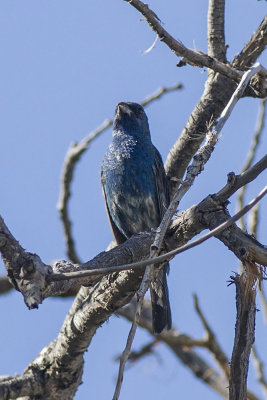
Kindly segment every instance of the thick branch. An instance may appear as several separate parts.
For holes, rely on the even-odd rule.
[[[81,380],[84,350],[88,347],[96,329],[100,326],[119,308],[128,303],[131,298],[138,288],[142,279],[144,269],[127,271],[89,281],[97,285],[89,291],[92,295],[83,296],[83,287],[71,308],[57,339],[44,349],[38,358],[30,364],[24,374],[34,382],[42,372],[41,387],[34,387],[41,399],[47,398],[47,392],[51,398],[58,400],[63,398],[67,400],[72,398]],[[3,257],[17,288],[23,292],[26,302],[29,291],[29,307],[33,306],[32,298],[35,302],[34,306],[38,306],[38,295],[40,299],[64,291],[66,283],[69,290],[73,282],[57,282],[49,284],[52,267],[42,264],[38,256],[25,252],[7,229],[2,219],[0,219],[0,247]],[[229,217],[224,200],[221,204],[219,194],[205,198],[198,206],[194,206],[180,214],[175,220],[168,234],[166,244],[171,248],[186,242],[204,229],[213,227]],[[130,263],[146,258],[149,253],[155,234],[154,232],[137,235],[118,247],[100,254],[87,264],[75,265],[65,262],[57,262],[53,267],[53,272],[67,271],[87,268],[101,268],[111,265],[116,265]],[[240,230],[235,225],[221,232],[218,236],[243,262],[250,262],[267,263],[267,250],[254,239]],[[88,279],[78,279],[73,281],[75,287],[82,284],[89,284]],[[11,398],[8,393],[3,399]],[[37,297],[33,291],[37,287]],[[62,389],[62,381],[67,383]],[[246,179],[250,178],[247,170]]]
[[[41,387],[41,379],[36,379],[30,374],[24,374],[23,376],[19,376],[14,378],[13,377],[9,377],[0,380],[0,397],[2,400],[15,399],[21,398],[29,395],[29,398],[33,398],[40,393]]]
[[[8,273],[17,289],[23,293],[25,301],[29,308],[37,307],[41,302],[43,298],[67,292],[71,289],[77,289],[81,285],[91,285],[98,281],[98,277],[88,278],[84,277],[73,281],[56,281],[51,283],[52,273],[59,273],[83,270],[91,270],[107,268],[107,274],[111,266],[128,264],[146,259],[155,236],[154,232],[137,235],[121,245],[107,252],[103,252],[87,263],[75,265],[65,261],[58,261],[51,267],[42,263],[38,256],[24,251],[8,230],[2,219],[0,219],[0,248]],[[166,246],[170,250],[182,245],[205,229],[212,229],[231,218],[225,206],[227,192],[229,196],[239,188],[239,184],[233,185],[231,180],[224,189],[212,196],[205,198],[200,204],[180,213],[173,222],[166,238]],[[219,233],[217,236],[242,262],[247,259],[262,265],[267,265],[267,249],[253,238],[242,231],[234,225]],[[251,180],[251,176],[256,177],[262,170],[257,162],[257,168],[253,167],[238,178],[237,182],[241,180],[243,185]],[[261,165],[266,165],[266,156],[261,161]]]
[[[235,332],[235,338],[234,345],[230,367],[230,373],[229,400],[243,400],[247,398],[247,379],[249,358],[252,346],[254,342],[255,320],[256,307],[255,302],[256,291],[254,287],[255,280],[251,279],[251,277],[245,273],[240,276],[238,275],[233,278],[236,288],[236,300],[237,314]]]
[[[93,296],[84,298],[83,293],[84,289],[82,287],[76,298],[67,316],[59,334],[56,340],[46,347],[34,361],[29,365],[24,374],[20,379],[23,381],[25,376],[33,382],[39,382],[38,387],[34,387],[33,393],[43,400],[50,398],[54,400],[71,400],[81,382],[83,367],[83,355],[85,350],[89,345],[94,334],[98,327],[102,325],[117,309],[128,303],[133,295],[139,287],[142,277],[142,271],[133,272],[129,271],[110,277],[105,277],[94,289]],[[0,385],[0,398],[3,400],[10,400],[10,389],[5,382]]]
[[[208,19],[208,55],[224,63],[226,62],[226,57],[225,34],[224,30],[225,18],[225,0],[209,0]]]

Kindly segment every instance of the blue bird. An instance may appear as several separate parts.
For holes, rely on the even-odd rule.
[[[102,163],[101,172],[101,181],[107,210],[112,230],[117,244],[122,243],[134,234],[158,227],[169,204],[169,196],[167,180],[161,156],[151,141],[149,126],[147,117],[142,106],[136,103],[122,102],[117,105],[114,122],[111,142]],[[153,331],[159,334],[164,328],[171,329],[171,315],[166,275],[169,266],[167,262],[158,272],[156,277],[151,283],[150,291],[151,295]]]

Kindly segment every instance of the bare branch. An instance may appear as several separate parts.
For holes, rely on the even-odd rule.
[[[178,57],[183,57],[183,66],[185,62],[193,66],[206,67],[211,69],[215,72],[219,73],[237,82],[242,78],[242,72],[233,68],[229,65],[222,62],[201,52],[191,50],[187,48],[179,41],[175,39],[162,27],[160,19],[157,16],[154,11],[149,9],[148,5],[139,0],[124,0],[138,10],[146,19],[149,25],[157,34],[160,40],[164,42]],[[255,96],[266,97],[266,92],[267,88],[266,81],[266,72],[264,72],[263,79],[259,79],[255,82],[256,86],[263,86],[255,90],[258,92]],[[262,32],[262,34],[267,36],[267,30],[266,32]]]
[[[255,345],[253,345],[252,350],[252,356],[254,367],[256,371],[258,380],[260,384],[261,388],[265,398],[267,398],[267,382],[266,378],[264,374],[264,365],[262,361],[261,362],[260,357],[257,351],[256,350]]]
[[[103,273],[107,274],[113,272],[112,267],[123,265],[122,269],[132,268],[132,263],[146,259],[155,236],[154,232],[136,235],[121,245],[107,252],[101,253],[92,260],[83,264],[73,264],[64,260],[58,261],[52,266],[48,266],[42,262],[38,256],[24,251],[8,230],[2,219],[0,219],[0,248],[8,273],[17,289],[23,293],[26,303],[30,308],[38,306],[44,298],[77,290],[80,285],[92,285],[100,279],[94,277]],[[200,204],[180,213],[174,220],[166,237],[166,245],[168,249],[174,249],[190,240],[204,229],[213,229],[222,223],[233,224],[233,220],[227,223],[230,217],[225,207],[225,200],[238,189],[240,183],[245,184],[260,173],[266,167],[267,159],[263,158],[257,165],[257,170],[254,166],[240,176],[234,178],[218,193],[203,200]],[[213,232],[242,262],[247,259],[262,265],[267,265],[267,249],[252,237],[243,232],[235,226],[225,229],[226,225],[222,225],[223,231],[219,234],[217,229]],[[92,270],[88,272],[94,278],[81,277],[71,281],[69,276],[65,278],[65,272]],[[190,246],[176,249],[175,254],[191,247]],[[157,263],[166,259],[166,255],[157,258]],[[260,198],[256,198],[248,207],[252,206]],[[143,265],[148,264],[155,261],[146,261]],[[201,240],[207,240],[208,236],[204,236]],[[69,279],[64,281],[62,279]]]
[[[41,387],[40,383],[42,379],[34,379],[34,377],[29,374],[24,374],[22,377],[20,376],[14,378],[12,377],[3,377],[0,380],[0,397],[2,400],[15,399],[21,398],[25,396],[28,396],[32,398],[40,393]]]
[[[204,92],[191,114],[180,136],[170,151],[166,160],[165,167],[170,184],[171,194],[175,192],[177,185],[176,181],[182,178],[191,159],[198,149],[208,129],[207,127],[210,121],[217,119],[229,100],[235,88],[235,84],[232,80],[228,79],[224,76],[217,74],[209,74],[205,86]],[[235,58],[234,63],[235,68],[245,69],[250,67],[257,59],[257,58],[264,49],[266,45],[267,35],[267,18],[265,18],[252,37],[247,46],[247,50],[244,50],[243,55]],[[266,83],[255,81],[254,89],[258,92],[261,84],[265,87]],[[266,87],[260,95],[263,98],[267,96]],[[250,54],[250,49],[254,48],[257,44],[255,51]],[[261,79],[259,75],[256,75],[257,79]],[[246,61],[249,54],[248,63]]]
[[[70,273],[50,275],[48,279],[53,281],[87,277],[89,276],[104,275],[115,272],[119,272],[124,271],[131,269],[133,270],[141,268],[154,264],[166,261],[181,253],[199,245],[207,240],[213,236],[220,237],[220,233],[224,231],[243,215],[247,212],[259,202],[267,193],[267,185],[250,203],[248,203],[245,207],[232,217],[228,219],[213,229],[208,233],[202,236],[194,241],[159,256],[155,257],[151,259],[150,258],[143,261],[139,261],[134,263],[112,267],[102,267],[104,268],[90,270],[73,272]],[[263,246],[260,257],[258,254],[257,259],[253,253],[255,262],[256,259],[261,261],[260,264],[267,265],[267,250]],[[239,257],[243,257],[244,254],[240,254]]]
[[[267,297],[263,286],[261,285],[260,289],[259,287],[259,292],[260,296],[263,309],[262,308],[263,314],[263,316],[266,327],[267,325],[267,301],[266,299]]]
[[[194,346],[207,347],[207,340],[197,340],[192,338],[188,335],[180,332],[173,326],[171,330],[162,332],[155,337],[162,343],[165,343],[171,350],[174,354],[186,367],[190,369],[197,379],[199,379],[205,384],[209,386],[223,397],[229,399],[229,390],[228,392],[229,383],[228,379],[221,375],[210,365],[205,361],[195,351],[190,348]],[[141,316],[139,323],[140,326],[148,331],[153,335],[152,329],[151,306],[150,301],[145,299]],[[123,316],[131,322],[134,318],[136,305],[136,301],[134,298],[130,303],[118,311],[119,315]],[[258,397],[250,391],[248,393],[247,400],[258,400]]]
[[[130,354],[131,348],[134,338],[139,320],[140,313],[142,306],[142,301],[139,301],[139,306],[135,312],[135,316],[132,323],[129,334],[128,333],[127,342],[125,348],[120,358],[120,363],[118,375],[115,390],[113,397],[113,400],[118,400],[120,394],[123,378],[125,366]]]
[[[207,335],[207,339],[205,345],[206,348],[210,350],[216,360],[224,373],[227,379],[229,379],[230,373],[229,365],[229,361],[226,355],[219,344],[216,338],[215,334],[211,328],[200,307],[199,304],[198,299],[196,295],[194,295],[194,303],[195,309],[206,331]]]
[[[230,368],[229,395],[229,400],[243,400],[247,398],[247,377],[249,361],[249,358],[253,342],[254,342],[255,318],[256,309],[255,302],[256,291],[254,287],[255,283],[255,278],[251,275],[244,272],[241,276],[237,275],[233,278],[233,283],[235,283],[236,289],[236,300],[237,314],[235,332],[235,339]]]
[[[236,175],[232,172],[228,174],[228,180],[227,184],[216,194],[220,197],[221,201],[225,201],[231,196],[239,189],[246,185],[252,181],[263,171],[267,168],[267,155],[265,155],[262,159],[257,162],[254,166],[248,169],[239,175]]]
[[[48,384],[51,389],[51,381],[50,377],[52,377],[52,385],[53,399],[57,400],[63,397],[67,399],[75,392],[80,381],[81,377],[83,361],[82,358],[83,351],[87,348],[97,328],[117,309],[121,307],[127,303],[139,287],[143,275],[143,271],[132,271],[122,272],[118,275],[105,277],[94,287],[93,291],[94,295],[83,297],[82,292],[78,295],[67,317],[60,334],[56,341],[52,343],[42,352],[38,359],[29,366],[25,373],[36,378],[40,371],[49,370],[49,374],[46,375],[46,379],[42,381],[42,390],[43,392]],[[150,246],[153,241],[154,234],[143,234],[133,238],[109,252],[105,252],[96,257],[92,264],[99,262],[104,265],[107,259],[111,262],[119,264],[121,257],[135,259],[149,253]],[[2,222],[1,227],[0,243],[6,250],[5,257],[8,253],[8,242],[7,231]],[[62,388],[59,390],[62,380],[70,382],[67,386],[69,395],[62,395]],[[208,198],[201,213],[202,217],[205,209],[208,217],[211,213]],[[183,214],[181,218],[180,228],[177,234],[181,236],[181,227],[187,229]],[[186,220],[197,222],[190,209],[190,217]],[[27,284],[30,285],[32,280],[31,276],[27,276]],[[62,376],[58,369],[58,365],[62,365]],[[71,268],[71,264],[66,262],[65,268]],[[194,225],[193,236],[198,233]],[[17,254],[17,249],[13,246],[13,253]],[[44,293],[44,297],[51,289],[50,287]],[[218,204],[214,205],[217,213],[218,211]],[[253,243],[255,247],[257,243],[254,239]],[[182,235],[184,241],[188,239]],[[56,380],[54,372],[57,371]],[[187,232],[190,236],[190,228]],[[228,238],[232,243],[232,237]],[[251,259],[250,254],[245,253]],[[27,257],[29,257],[29,253],[26,253]],[[249,240],[248,234],[246,239]],[[23,263],[21,268],[24,269]],[[57,268],[62,268],[57,265]]]
[[[259,26],[250,39],[241,51],[233,60],[231,64],[234,68],[238,68],[240,70],[244,70],[248,68],[256,62],[261,53],[265,50],[267,43],[267,16],[265,16],[263,20]]]
[[[266,112],[266,99],[260,102],[259,114],[258,115],[256,124],[256,128],[255,132],[253,136],[252,142],[247,159],[241,171],[241,173],[245,172],[246,170],[250,168],[255,159],[256,153],[256,151],[260,143],[262,133],[263,133],[264,128],[264,124]],[[238,204],[238,209],[242,208],[244,204],[244,200],[246,188],[245,184],[241,189],[239,193],[237,198]],[[240,225],[242,229],[246,229],[245,228],[244,218],[242,217],[240,220]]]
[[[131,352],[128,358],[128,362],[132,364],[138,361],[144,357],[151,354],[155,354],[154,348],[159,342],[159,340],[158,339],[154,339],[154,340],[141,347],[140,350],[136,351],[131,351]]]
[[[249,219],[249,224],[250,228],[249,230],[254,237],[257,238],[258,236],[259,216],[259,204],[250,212]],[[265,325],[267,326],[267,301],[266,294],[264,288],[262,284],[259,284],[259,293],[261,301],[262,307],[262,312]],[[255,353],[255,358],[256,356],[256,351]]]
[[[179,41],[173,38],[162,26],[158,18],[154,12],[149,9],[148,5],[139,0],[123,0],[126,1],[140,12],[141,12],[154,32],[156,32],[160,40],[164,42],[176,55],[178,57],[183,57],[186,61],[188,63],[193,66],[205,67],[210,68],[216,72],[218,72],[234,80],[238,81],[242,76],[241,72],[232,68],[228,65],[218,61],[216,59],[204,54],[201,52],[191,50],[187,48]]]
[[[140,103],[144,108],[156,100],[158,100],[164,95],[174,91],[179,90],[183,88],[183,85],[179,83],[169,87],[162,87],[157,90],[154,94],[148,96],[142,101]]]
[[[88,298],[83,298],[83,287],[74,301],[56,340],[46,347],[32,363],[27,368],[23,376],[29,376],[34,380],[38,380],[40,386],[38,394],[40,398],[50,398],[54,400],[59,400],[63,399],[70,400],[72,399],[80,383],[83,369],[83,355],[98,327],[102,325],[116,309],[123,306],[128,302],[139,287],[142,277],[142,273],[138,272],[127,272],[113,278],[113,283],[111,277],[105,278],[94,288],[94,295]],[[1,400],[10,400],[9,394],[5,397],[1,397]],[[5,384],[0,382],[0,393]],[[38,379],[40,374],[43,379]]]
[[[186,367],[190,369],[197,379],[199,379],[205,384],[209,386],[214,390],[225,398],[228,398],[229,393],[227,388],[228,382],[224,377],[218,374],[203,358],[190,348],[194,344],[198,345],[198,341],[185,334],[180,333],[174,326],[170,331],[164,331],[157,335],[157,340],[166,344],[173,353]],[[151,306],[149,301],[145,299],[139,325],[147,330],[152,334],[152,329]],[[132,300],[128,305],[119,310],[119,314],[131,321],[133,320],[135,314],[136,302]]]
[[[208,55],[226,64],[226,55],[225,34],[224,30],[225,20],[225,0],[209,0],[208,19],[208,51]]]

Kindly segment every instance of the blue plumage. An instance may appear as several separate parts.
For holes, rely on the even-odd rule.
[[[123,102],[118,104],[114,120],[113,137],[103,161],[101,171],[101,182],[107,209],[113,233],[118,244],[123,242],[134,234],[158,227],[169,203],[169,197],[167,181],[161,157],[158,150],[152,145],[147,117],[142,107],[138,103]],[[171,325],[171,317],[166,278],[167,264],[159,272],[156,278],[151,284],[151,291],[153,328],[155,333],[160,333],[165,327],[169,329]]]

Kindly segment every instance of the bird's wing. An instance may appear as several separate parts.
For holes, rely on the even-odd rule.
[[[157,149],[154,147],[155,151],[155,155],[153,167],[154,178],[156,183],[157,195],[158,199],[158,203],[160,214],[160,219],[162,219],[168,207],[170,202],[168,186],[167,178],[166,176],[164,167],[161,156]]]
[[[120,231],[114,222],[111,216],[108,205],[105,190],[105,179],[101,170],[101,183],[103,195],[107,212],[111,228],[115,239],[117,244],[119,244],[123,243],[126,239],[124,236]]]
[[[168,289],[166,275],[169,271],[169,263],[165,263],[158,272],[156,277],[151,281],[150,288],[152,307],[152,317],[154,333],[160,333],[165,328],[170,329],[172,324],[171,311],[170,307]],[[160,219],[161,221],[168,207],[170,202],[167,178],[161,156],[157,149],[155,147],[155,154],[153,166],[154,180],[155,178],[157,192],[158,204],[160,215]]]

